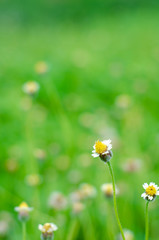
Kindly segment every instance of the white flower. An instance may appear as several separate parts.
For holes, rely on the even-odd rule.
[[[67,200],[65,196],[60,192],[52,192],[49,198],[48,204],[50,208],[56,209],[57,210],[61,210],[66,209],[67,205]]]
[[[30,82],[26,82],[23,86],[23,91],[28,94],[31,95],[33,95],[38,92],[38,91],[40,87],[38,83],[34,81],[28,81]]]
[[[101,186],[101,190],[104,194],[106,197],[112,197],[113,195],[113,187],[112,183],[106,183]],[[119,192],[118,188],[116,186],[115,188],[116,194],[120,193]]]
[[[51,234],[59,228],[54,224],[52,223],[45,223],[44,225],[40,224],[39,223],[38,229],[44,234]]]
[[[72,211],[74,215],[75,213],[75,215],[80,213],[84,210],[85,206],[83,203],[79,202],[74,202],[72,205]]]
[[[143,184],[143,187],[145,190],[145,192],[140,196],[146,200],[150,201],[154,200],[157,195],[159,195],[159,188],[155,183],[151,182],[150,183],[149,185],[146,183]]]
[[[15,207],[15,211],[18,212],[19,220],[22,221],[27,221],[29,217],[29,211],[30,213],[33,209],[33,208],[28,206],[26,202],[22,202],[18,207]]]
[[[21,212],[29,212],[33,210],[33,208],[28,206],[26,202],[22,202],[18,207],[15,207],[15,211],[20,213]]]
[[[81,193],[82,199],[92,198],[95,197],[97,192],[94,186],[91,185],[86,183],[84,183],[80,185],[80,189],[79,190]]]
[[[100,141],[98,140],[93,147],[94,149],[92,152],[92,156],[95,157],[99,157],[101,155],[105,155],[109,154],[109,152],[112,148],[111,140],[110,139],[108,140]]]
[[[35,71],[39,74],[43,74],[47,72],[48,70],[48,66],[46,62],[42,61],[38,62],[37,62],[35,66]]]
[[[125,229],[124,228],[124,232],[125,240],[134,240],[134,234],[131,230]],[[121,235],[122,234],[120,234],[118,239],[121,240],[123,239]]]

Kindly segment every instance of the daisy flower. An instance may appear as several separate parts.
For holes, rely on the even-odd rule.
[[[36,94],[38,91],[40,87],[38,83],[34,81],[28,81],[30,82],[26,82],[23,86],[23,91],[27,94],[32,96]]]
[[[65,196],[60,192],[52,192],[49,198],[48,203],[49,207],[56,210],[62,210],[66,209],[67,205],[67,200]]]
[[[101,186],[101,190],[105,196],[109,198],[113,197],[113,187],[112,183],[106,183]],[[118,188],[116,186],[115,189],[116,194],[120,193],[119,192]]]
[[[25,202],[23,202],[17,207],[15,207],[15,211],[19,213],[19,219],[23,221],[24,221],[28,220],[29,216],[29,212],[33,210],[33,208],[28,206],[29,205]]]
[[[38,229],[41,231],[42,235],[42,240],[45,239],[50,239],[51,237],[51,240],[53,236],[53,232],[57,230],[58,228],[55,224],[51,223],[45,223],[44,225],[40,224],[39,223]]]
[[[92,156],[95,157],[100,157],[101,159],[102,160],[106,162],[107,162],[111,159],[112,155],[112,150],[111,152],[112,146],[111,141],[109,138],[108,140],[100,141],[99,140],[97,141],[96,142],[93,147],[95,149],[92,152]]]
[[[46,62],[42,61],[38,62],[37,62],[35,66],[35,72],[39,74],[45,74],[48,70],[48,66]]]
[[[159,195],[159,188],[155,183],[151,182],[150,183],[149,185],[146,183],[143,184],[143,187],[145,190],[145,192],[140,196],[146,200],[150,201],[154,200],[157,195]]]
[[[80,189],[79,189],[81,193],[82,199],[93,198],[96,196],[97,192],[95,187],[87,183],[84,183],[80,185]]]
[[[72,205],[72,211],[73,215],[78,215],[79,214],[84,210],[85,206],[83,203],[79,202],[74,202]]]

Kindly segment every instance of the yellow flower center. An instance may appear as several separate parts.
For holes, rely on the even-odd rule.
[[[110,185],[107,185],[106,190],[105,189],[106,194],[111,195],[113,194],[113,188],[112,184],[108,184]]]
[[[29,92],[33,93],[37,90],[37,86],[35,82],[28,82],[28,83],[27,87]]]
[[[19,208],[28,208],[28,206],[26,202],[22,202],[19,206]]]
[[[51,227],[52,226],[48,223],[45,223],[43,227],[45,230],[46,233]]]
[[[106,145],[100,141],[97,141],[95,144],[95,149],[96,153],[100,154],[104,153],[107,149],[108,148],[107,145]]]
[[[156,195],[157,191],[155,187],[153,186],[148,186],[146,190],[146,194],[151,195],[149,196],[153,196]]]

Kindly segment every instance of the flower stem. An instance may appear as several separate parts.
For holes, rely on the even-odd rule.
[[[117,222],[122,236],[123,240],[125,240],[125,238],[121,223],[120,222],[120,221],[117,208],[116,196],[115,181],[113,170],[111,164],[109,160],[107,163],[109,168],[112,179],[113,188],[113,192],[114,206],[115,213]]]
[[[147,201],[146,204],[146,210],[145,223],[145,240],[148,240],[149,232],[149,224],[148,215],[148,211],[149,201]]]
[[[22,240],[26,240],[26,222],[24,220],[22,223]]]
[[[77,218],[73,219],[73,220],[70,231],[68,235],[67,240],[72,240],[76,239],[79,229],[79,223]]]

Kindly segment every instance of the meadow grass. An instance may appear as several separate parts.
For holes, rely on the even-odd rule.
[[[159,103],[158,93],[159,89],[159,33],[158,22],[159,18],[157,12],[140,10],[132,12],[89,19],[79,23],[69,22],[51,22],[47,25],[32,24],[25,26],[12,22],[1,24],[0,67],[1,89],[0,113],[1,131],[0,137],[1,165],[1,182],[0,186],[1,200],[1,211],[9,212],[11,220],[7,239],[21,240],[21,225],[13,208],[24,200],[34,209],[27,224],[27,239],[40,239],[40,234],[38,228],[38,223],[55,222],[59,229],[55,234],[55,239],[61,240],[71,236],[72,226],[77,226],[76,239],[108,239],[114,239],[119,232],[115,221],[112,199],[105,199],[100,189],[101,185],[106,182],[111,182],[111,177],[102,162],[91,157],[92,146],[97,139],[112,138],[114,157],[111,159],[120,193],[117,199],[120,218],[123,227],[134,232],[136,240],[144,239],[144,217],[145,205],[141,196],[143,183],[153,181],[158,183],[158,173],[159,135],[158,131]],[[71,210],[53,211],[48,208],[48,199],[52,191],[59,191],[67,196],[85,182],[91,184],[97,188],[97,196],[93,199],[86,202],[85,210],[77,217],[72,217]],[[157,199],[150,207],[150,240],[156,240],[158,236],[158,229],[159,205]],[[22,90],[23,83],[31,80],[37,81],[41,87],[35,99],[29,98]],[[140,159],[141,166],[137,172],[129,172],[123,171],[123,164],[131,159]],[[34,66],[39,61],[45,61],[48,66],[48,73],[41,75],[35,73]],[[31,174],[39,174],[41,179],[38,185],[30,186],[25,177]],[[46,159],[38,160],[34,153],[36,149],[43,149],[46,153]]]

